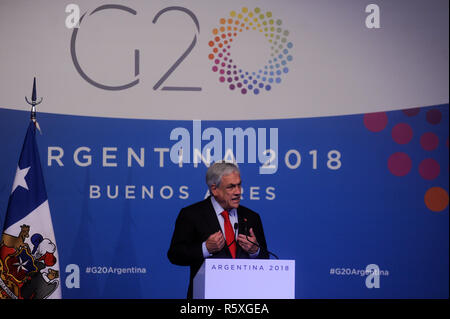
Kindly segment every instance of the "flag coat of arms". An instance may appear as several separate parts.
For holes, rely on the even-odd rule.
[[[51,218],[49,206],[36,140],[36,126],[32,120],[29,125],[21,153],[6,212],[0,244],[0,299],[56,299],[61,298],[61,290],[59,272],[59,258]]]

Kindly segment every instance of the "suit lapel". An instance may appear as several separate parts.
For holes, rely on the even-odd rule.
[[[212,232],[208,235],[208,236],[220,230],[221,230],[221,228],[216,214],[213,206],[211,202],[211,196],[209,196],[205,201],[204,220],[208,226],[208,231]]]

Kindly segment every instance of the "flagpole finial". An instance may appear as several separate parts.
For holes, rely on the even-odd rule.
[[[36,77],[34,77],[33,83],[33,87],[32,92],[31,103],[25,95],[25,98],[26,102],[30,105],[32,106],[31,111],[31,119],[35,124],[36,122],[36,105],[40,104],[41,103],[43,99],[42,96],[37,102],[36,85]]]

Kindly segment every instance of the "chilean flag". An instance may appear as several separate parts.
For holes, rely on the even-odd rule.
[[[21,153],[8,204],[0,245],[0,298],[21,299],[61,299],[61,291],[59,265],[59,259],[46,190],[36,140],[36,124],[32,120],[29,125]]]

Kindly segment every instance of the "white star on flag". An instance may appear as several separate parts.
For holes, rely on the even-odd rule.
[[[27,265],[28,261],[27,259],[24,263],[20,257],[19,258],[19,262],[12,265],[17,266],[17,272],[20,272],[22,270],[27,271],[27,269],[23,266]]]
[[[11,193],[13,193],[18,186],[20,186],[29,191],[28,186],[25,180],[25,178],[28,173],[28,172],[31,167],[29,167],[22,169],[18,166],[17,169],[13,185]]]

